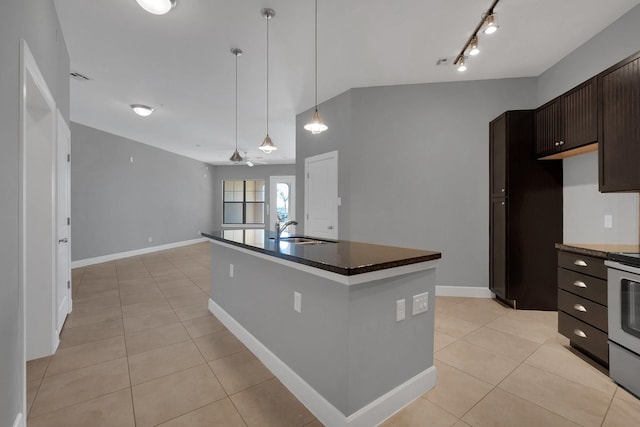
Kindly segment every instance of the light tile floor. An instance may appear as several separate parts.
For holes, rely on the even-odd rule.
[[[209,243],[205,243],[73,270],[74,308],[64,327],[60,347],[55,355],[27,363],[29,426],[259,426],[322,426],[295,398],[207,309],[210,274]],[[437,386],[383,424],[387,426],[606,426],[640,426],[640,401],[613,383],[602,369],[571,349],[566,339],[557,334],[557,316],[555,312],[512,311],[492,300],[442,297],[436,298],[435,364],[437,368]]]

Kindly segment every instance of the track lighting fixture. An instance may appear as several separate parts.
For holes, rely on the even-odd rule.
[[[266,136],[263,142],[258,148],[267,154],[278,149],[277,148],[269,135],[269,22],[275,15],[275,11],[269,8],[260,9],[262,15],[266,20],[266,59],[267,57],[266,66],[266,86],[267,90],[266,103]]]
[[[488,15],[485,20],[486,26],[484,32],[484,33],[488,35],[492,34],[496,32],[498,27],[495,21],[496,21],[495,14],[491,13],[493,14]]]
[[[464,58],[461,58],[458,62],[458,66],[457,71],[459,72],[463,72],[467,70],[467,68],[465,64]]]
[[[478,47],[478,40],[477,36],[474,36],[471,41],[469,48],[469,55],[474,56],[480,53],[480,51]]]
[[[485,24],[484,34],[491,34],[496,31],[497,27],[494,10],[499,1],[500,0],[492,0],[492,2],[487,10],[483,13],[480,21],[470,36],[453,62],[453,65],[456,65],[459,72],[463,72],[467,70],[465,62],[467,50],[470,56],[477,56],[480,52],[479,47],[478,34]]]

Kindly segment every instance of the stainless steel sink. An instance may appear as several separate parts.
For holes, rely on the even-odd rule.
[[[281,237],[279,241],[299,245],[312,245],[330,243],[332,243],[328,241],[320,240],[310,238],[302,237],[290,236],[292,237]],[[275,240],[272,237],[271,240]]]

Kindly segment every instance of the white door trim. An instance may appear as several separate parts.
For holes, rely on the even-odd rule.
[[[56,124],[57,128],[56,137],[56,238],[56,269],[60,269],[61,265],[61,245],[66,245],[66,252],[62,264],[65,271],[64,277],[61,276],[61,271],[56,270],[55,294],[56,336],[60,335],[64,321],[60,319],[59,294],[61,286],[66,299],[66,306],[64,317],[72,311],[72,293],[71,289],[68,285],[71,281],[71,260],[70,225],[67,218],[70,218],[70,148],[71,139],[70,130],[65,121],[60,111],[56,109]],[[63,189],[60,188],[60,179],[64,177],[65,180]],[[60,242],[61,237],[68,240],[64,243]],[[60,194],[61,189],[65,194]],[[62,234],[60,228],[63,227]],[[62,277],[62,283],[60,283]]]

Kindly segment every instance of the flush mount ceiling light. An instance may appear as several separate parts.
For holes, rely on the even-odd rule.
[[[471,56],[477,56],[480,52],[478,45],[478,34],[484,25],[486,24],[484,32],[486,34],[491,34],[496,31],[497,27],[496,23],[494,10],[499,1],[500,0],[492,0],[492,2],[487,10],[482,14],[481,19],[453,62],[453,65],[456,65],[459,72],[463,72],[467,70],[467,67],[465,63],[465,54],[469,49],[468,54]]]
[[[134,112],[140,116],[146,117],[152,114],[154,110],[152,107],[140,104],[133,104],[129,106],[133,109]]]
[[[275,11],[269,8],[261,9],[261,14],[266,20],[266,91],[266,136],[263,142],[259,147],[259,149],[266,153],[270,153],[278,149],[273,143],[269,135],[269,22],[275,15]]]
[[[238,101],[238,56],[242,55],[242,50],[238,48],[232,48],[231,52],[235,57],[235,150],[230,159],[233,163],[240,163],[243,159],[238,150],[237,138],[238,132],[238,111],[237,107]]]
[[[145,10],[150,13],[156,15],[162,15],[167,13],[177,6],[177,0],[136,0],[139,5]]]
[[[318,54],[317,19],[318,15],[317,8],[317,0],[315,0],[315,111],[312,116],[311,120],[306,124],[305,123],[304,129],[309,131],[313,134],[318,134],[328,129],[328,127],[323,121],[318,111],[318,95],[317,97],[318,89],[318,79],[317,75],[318,65],[317,67],[318,59]]]

